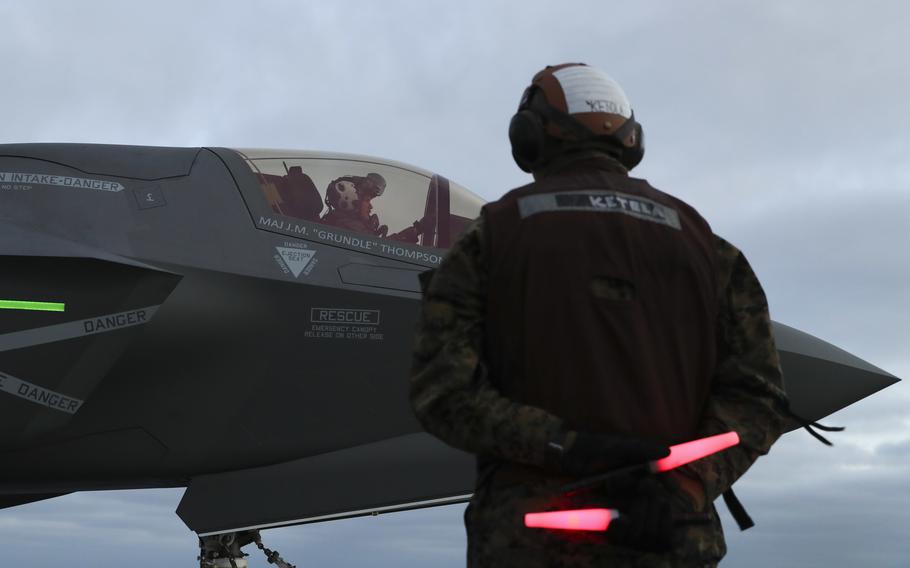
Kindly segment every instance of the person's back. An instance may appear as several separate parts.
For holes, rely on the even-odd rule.
[[[514,191],[484,208],[490,267],[487,305],[485,359],[500,391],[508,397],[564,417],[569,428],[594,432],[617,432],[651,438],[669,445],[693,438],[715,365],[715,325],[717,301],[713,238],[709,226],[691,207],[650,187],[645,181],[629,178],[620,164],[606,156],[581,154],[527,186]]]
[[[689,205],[626,174],[643,156],[641,130],[619,85],[597,70],[571,63],[537,73],[509,127],[514,156],[520,167],[534,174],[535,181],[484,207],[482,215],[453,248],[426,287],[412,375],[411,401],[424,428],[452,445],[478,454],[478,481],[465,517],[470,566],[713,566],[726,552],[718,518],[710,505],[781,434],[780,412],[785,403],[764,295],[740,252],[712,234],[708,224]],[[739,431],[743,446],[671,473],[640,479],[627,476],[578,494],[565,495],[558,488],[581,477],[661,458],[670,444],[731,429]],[[593,506],[619,509],[621,519],[605,533],[575,534],[524,527],[523,517],[530,512]],[[675,528],[673,519],[705,519],[708,523]]]

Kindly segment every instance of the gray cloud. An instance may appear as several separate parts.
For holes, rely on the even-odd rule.
[[[905,483],[910,471],[908,453],[894,454],[883,460],[879,451],[843,443],[834,448],[811,447],[805,441],[787,437],[781,441],[769,457],[755,466],[738,486],[738,492],[759,524],[746,533],[737,533],[729,517],[725,516],[730,550],[728,563],[737,566],[903,566],[910,549],[905,537],[906,512],[910,499]]]
[[[772,315],[783,322],[800,327],[862,356],[877,359],[898,359],[905,356],[900,347],[910,342],[910,331],[904,314],[910,305],[910,288],[904,285],[910,278],[910,264],[904,262],[905,228],[910,220],[910,197],[894,191],[872,190],[857,194],[820,191],[786,198],[766,207],[760,218],[745,219],[729,229],[736,236],[764,283],[772,309]]]
[[[92,566],[123,566],[190,565],[197,552],[196,537],[174,516],[174,511],[182,490],[159,490],[123,491],[75,494],[0,511],[0,545],[5,551],[5,563],[33,568],[50,568],[63,565]]]

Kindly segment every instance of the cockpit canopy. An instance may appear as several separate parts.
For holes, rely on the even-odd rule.
[[[297,151],[234,149],[243,158],[258,181],[261,193],[258,197],[262,208],[282,217],[321,224],[348,231],[425,247],[447,249],[479,213],[483,200],[463,187],[435,174],[404,164],[359,156]]]

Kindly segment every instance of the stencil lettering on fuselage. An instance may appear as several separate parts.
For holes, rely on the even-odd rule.
[[[330,230],[320,225],[307,226],[293,221],[264,216],[260,216],[258,224],[265,229],[277,231],[293,236],[299,236],[320,241],[323,243],[373,253],[378,253],[398,259],[428,263],[439,266],[443,257],[442,252],[436,253],[424,250],[415,249],[413,244],[399,242],[377,237],[371,237],[363,235],[354,235]]]
[[[292,274],[296,279],[302,274],[309,275],[316,263],[315,257],[316,251],[308,248],[307,245],[301,243],[285,242],[283,246],[275,247],[277,253],[273,258],[285,274]]]
[[[384,340],[384,335],[380,330],[381,310],[340,308],[327,308],[317,307],[310,310],[310,329],[304,332],[304,337],[315,339],[379,340]]]
[[[126,188],[118,182],[106,180],[83,178],[68,176],[44,174],[21,172],[0,172],[0,183],[7,184],[22,184],[52,186],[82,189],[88,189],[109,192],[121,192]]]
[[[108,332],[144,324],[148,322],[160,306],[150,306],[137,309],[37,328],[0,334],[0,352],[29,347],[91,335]]]
[[[76,398],[67,396],[23,380],[5,373],[0,372],[0,391],[23,399],[36,404],[58,411],[75,414],[82,405],[84,401]]]

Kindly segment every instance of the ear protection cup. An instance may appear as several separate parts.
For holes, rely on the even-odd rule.
[[[645,147],[644,134],[641,125],[635,122],[635,137],[633,146],[625,148],[620,160],[627,169],[631,170],[639,164],[643,158],[645,151]]]
[[[635,120],[634,111],[628,121],[616,132],[611,137],[619,151],[618,159],[629,171],[640,163],[644,155],[644,136],[642,126]]]
[[[508,132],[511,145],[513,158],[518,166],[524,171],[530,173],[535,169],[543,157],[545,141],[545,131],[544,126],[539,116],[530,110],[524,109],[516,113],[511,119]]]

